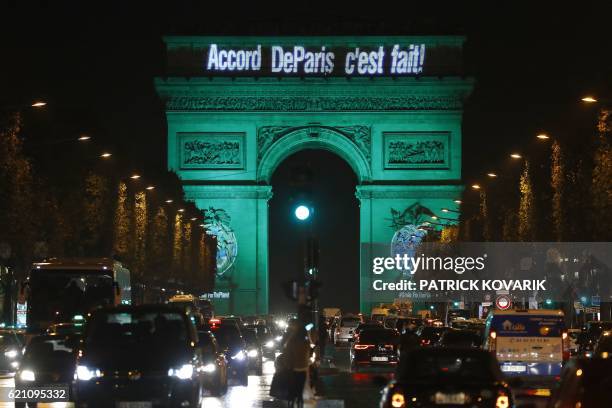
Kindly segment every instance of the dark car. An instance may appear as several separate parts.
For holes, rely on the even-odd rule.
[[[594,358],[590,359],[582,358],[568,360],[561,375],[561,380],[551,398],[548,407],[553,408],[569,407],[594,408],[608,407],[612,406],[612,377],[610,374],[612,371],[612,359],[608,358]]]
[[[275,358],[275,353],[279,350],[281,345],[279,340],[277,340],[275,333],[265,324],[258,324],[246,326],[246,328],[255,330],[258,340],[262,347],[263,356],[270,358]],[[281,340],[283,336],[279,336]]]
[[[593,353],[593,357],[598,358],[608,358],[612,357],[612,332],[606,330],[600,337],[595,346]]]
[[[22,356],[22,350],[24,343],[24,337],[13,331],[7,331],[9,330],[0,332],[0,375],[10,375],[16,372],[19,367]]]
[[[435,345],[439,341],[442,334],[450,329],[447,327],[442,327],[424,326],[418,329],[417,334],[419,337],[419,342],[421,346],[431,346]]]
[[[211,326],[210,330],[213,334],[224,353],[227,357],[229,377],[237,379],[241,385],[248,385],[248,357],[246,349],[246,344],[237,325],[233,323],[226,324],[222,322],[220,325]]]
[[[442,334],[437,344],[438,347],[468,348],[479,348],[482,344],[482,338],[473,331],[469,330],[451,329]]]
[[[198,336],[199,340],[198,344],[202,353],[202,365],[201,369],[204,373],[204,387],[211,392],[212,396],[219,396],[225,394],[228,388],[227,371],[227,359],[218,344],[213,334],[206,331],[199,331]]]
[[[397,364],[399,359],[398,354],[399,336],[396,330],[391,329],[387,329],[381,326],[375,328],[365,329],[360,332],[351,346],[350,353],[351,367],[354,371],[358,371],[360,367],[380,365],[388,366]]]
[[[263,369],[263,352],[262,345],[258,339],[256,330],[245,326],[242,328],[241,332],[246,345],[246,354],[247,352],[249,370],[254,371],[256,375],[262,375]]]
[[[594,349],[598,340],[604,331],[612,329],[612,321],[589,321],[583,329],[581,333],[578,338],[579,348],[579,352],[584,353],[588,356],[591,356],[592,352]]]
[[[53,385],[66,385],[72,382],[75,370],[76,354],[79,343],[78,336],[54,335],[35,336],[26,347],[21,366],[15,377],[15,384],[17,388],[32,387],[39,387]],[[25,407],[25,403],[15,402],[16,408]],[[71,393],[68,389],[66,397]]]
[[[199,407],[202,392],[203,372],[197,369],[203,364],[201,351],[197,344],[198,339],[195,327],[187,314],[174,307],[166,305],[123,306],[95,311],[88,322],[77,358],[74,387],[74,394],[77,407],[184,407]]]
[[[466,406],[482,408],[511,407],[513,403],[511,391],[503,376],[496,359],[491,353],[481,350],[426,348],[421,348],[415,350],[402,359],[394,380],[390,382],[383,391],[380,407],[445,406]]]
[[[50,325],[47,329],[46,334],[65,335],[63,336],[71,335],[78,335],[82,334],[84,327],[83,323],[57,323]]]
[[[353,333],[354,339],[358,336],[360,332],[364,330],[375,329],[381,329],[386,327],[380,322],[376,321],[368,321],[370,322],[360,324],[354,329]]]

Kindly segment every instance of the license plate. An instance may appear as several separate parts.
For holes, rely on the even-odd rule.
[[[385,362],[383,361],[388,361],[388,357],[384,356],[375,356],[371,358],[371,361],[380,361]]]
[[[501,369],[503,372],[523,372],[527,371],[527,367],[524,365],[503,365],[502,364]]]
[[[435,395],[435,404],[464,404],[466,399],[464,393],[449,394],[438,392]]]
[[[124,401],[122,402],[118,402],[117,404],[117,408],[152,408],[152,403],[147,401]]]

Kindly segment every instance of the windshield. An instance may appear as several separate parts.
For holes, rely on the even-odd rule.
[[[27,347],[24,357],[24,365],[33,364],[39,367],[48,367],[55,368],[63,362],[67,362],[72,361],[74,349],[69,343],[69,338],[53,336],[54,337],[42,337],[34,338],[31,343]]]
[[[256,344],[258,341],[255,330],[249,329],[245,330],[243,330],[242,333],[244,339],[247,344]]]
[[[411,382],[434,382],[462,383],[490,381],[494,381],[496,377],[493,366],[488,358],[483,354],[479,354],[468,355],[457,353],[439,353],[414,353],[407,359],[400,372],[400,381]]]
[[[360,323],[360,319],[356,318],[343,318],[341,321],[341,326],[344,327],[357,327]]]
[[[158,345],[163,348],[172,345],[184,344],[188,338],[187,326],[182,314],[175,312],[136,311],[132,312],[115,312],[101,313],[92,318],[87,337],[87,344],[120,346],[131,345]]]
[[[53,270],[33,270],[29,280],[29,297],[28,301],[29,309],[28,318],[34,321],[71,320],[74,315],[83,314],[97,307],[111,305],[114,301],[113,277],[105,271]]]
[[[359,338],[359,343],[373,344],[377,344],[381,343],[390,344],[394,343],[397,336],[393,331],[389,330],[365,330],[360,333]]]
[[[233,325],[221,325],[211,329],[218,343],[224,348],[229,347],[233,347],[238,346],[244,344],[240,334],[239,330]]]
[[[20,343],[17,337],[13,334],[7,334],[9,333],[0,335],[0,348],[5,348],[13,346],[15,346],[19,347]]]

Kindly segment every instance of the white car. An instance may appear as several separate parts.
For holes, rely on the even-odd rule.
[[[334,342],[336,346],[342,343],[346,343],[350,342],[353,338],[354,331],[361,322],[361,319],[358,317],[342,317],[335,329],[334,338]]]

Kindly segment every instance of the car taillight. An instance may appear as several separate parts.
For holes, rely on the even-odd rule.
[[[431,341],[428,339],[422,339],[421,342],[422,345],[426,345],[430,344]]]
[[[563,333],[562,331],[562,357],[564,362],[570,359],[570,343],[569,339],[568,334],[565,330]]]
[[[500,394],[497,398],[495,407],[498,408],[509,408],[510,404],[509,403],[509,398],[508,396],[504,394]]]
[[[365,344],[355,344],[354,348],[358,350],[362,350],[375,347],[373,346],[375,345]]]

